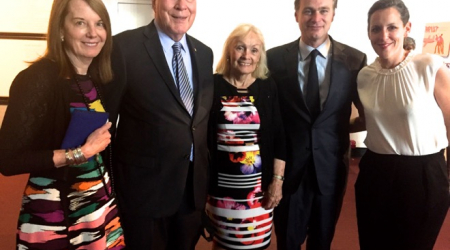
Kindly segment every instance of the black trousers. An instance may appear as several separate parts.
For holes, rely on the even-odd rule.
[[[406,156],[377,154],[368,150],[360,161],[360,169],[355,188],[359,237],[361,250],[389,249],[404,250],[432,250],[449,207],[449,189],[446,163],[442,152],[430,155],[420,156]]]
[[[276,208],[274,212],[274,225],[277,238],[277,248],[280,250],[298,250],[307,237],[306,249],[311,250],[329,250],[331,247],[331,243],[334,236],[336,224],[341,210],[346,181],[345,173],[343,173],[343,179],[340,183],[335,193],[328,195],[324,195],[320,193],[317,182],[317,178],[312,164],[310,164],[305,173],[298,189],[294,194],[284,194],[280,203]]]
[[[176,213],[168,217],[155,218],[150,214],[143,216],[136,215],[125,211],[122,214],[122,224],[124,231],[125,241],[127,250],[194,250],[202,231],[202,221],[201,217],[204,211],[194,210],[194,202],[192,180],[192,166],[190,166],[188,178],[182,203]]]

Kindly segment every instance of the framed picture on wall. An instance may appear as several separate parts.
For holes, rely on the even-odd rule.
[[[425,53],[430,53],[442,56],[443,57],[449,57],[450,51],[450,22],[443,22],[439,23],[427,23],[425,26],[425,31],[423,43],[423,47],[422,52]]]
[[[46,45],[45,36],[47,30],[51,7],[54,0],[15,0],[13,1],[5,1],[0,9],[0,53],[2,56],[0,59],[0,97],[2,102],[6,102],[9,95],[9,88],[15,76],[22,70],[28,67],[29,63],[27,63],[35,60],[44,53]]]
[[[24,39],[16,38],[18,39],[2,38],[0,35],[0,53],[2,56],[0,60],[0,97],[9,97],[9,89],[12,82],[15,77],[19,72],[28,67],[30,62],[34,61],[44,54],[46,45],[45,35],[40,35],[36,38],[32,39],[30,38]]]
[[[48,21],[53,0],[16,0],[12,1],[6,1],[2,2],[2,8],[0,8],[0,32],[11,33],[39,33],[43,34],[47,32]]]

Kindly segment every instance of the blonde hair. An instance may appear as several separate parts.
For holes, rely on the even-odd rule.
[[[71,0],[54,0],[51,11],[48,28],[47,37],[47,46],[46,51],[43,57],[56,62],[60,69],[60,77],[71,77],[75,74],[75,70],[66,53],[61,38],[61,32],[64,26],[65,17],[68,15],[69,9],[69,4]],[[103,22],[107,35],[105,43],[101,51],[93,60],[89,68],[89,73],[95,82],[106,83],[113,79],[113,75],[111,65],[112,37],[111,28],[111,22],[106,8],[101,0],[83,0],[88,4],[93,11],[97,13]]]
[[[266,79],[269,72],[267,65],[267,59],[264,38],[261,32],[258,28],[253,25],[249,24],[240,24],[233,30],[224,43],[222,56],[218,63],[216,67],[216,73],[222,74],[225,76],[230,76],[230,65],[229,60],[230,56],[229,54],[231,46],[240,38],[243,38],[251,32],[255,33],[258,37],[262,44],[261,53],[260,59],[255,70],[252,74],[253,77],[262,79]]]

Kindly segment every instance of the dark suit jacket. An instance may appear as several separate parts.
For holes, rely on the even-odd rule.
[[[196,209],[203,209],[206,201],[208,176],[207,126],[213,97],[212,50],[204,44],[190,36],[186,35],[192,61],[194,84],[194,113],[192,119],[184,106],[164,55],[155,24],[152,21],[149,25],[121,33],[114,37],[114,51],[112,60],[115,79],[108,87],[109,99],[113,98],[122,104],[118,106],[108,107],[114,118],[120,113],[116,137],[113,144],[114,159],[120,163],[114,174],[118,194],[125,212],[160,217],[174,214],[181,204],[189,169],[191,145],[194,144],[193,175],[193,190]]]
[[[359,71],[366,63],[366,55],[355,49],[335,41],[330,37],[332,44],[331,72],[329,93],[322,110],[315,122],[311,121],[310,115],[303,97],[298,80],[299,40],[271,49],[267,52],[269,68],[276,82],[279,93],[280,105],[286,134],[287,148],[287,153],[285,175],[286,179],[283,185],[284,192],[288,194],[294,193],[298,187],[306,166],[311,163],[311,156],[314,164],[320,190],[322,194],[330,194],[339,191],[346,179],[346,165],[344,156],[349,148],[349,124],[352,102],[360,103],[357,93],[356,79]]]

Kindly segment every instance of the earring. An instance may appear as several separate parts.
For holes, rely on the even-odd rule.
[[[64,36],[61,36],[61,42],[64,42]]]

